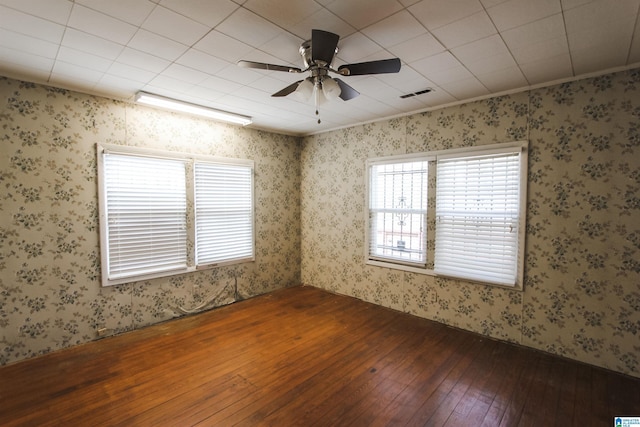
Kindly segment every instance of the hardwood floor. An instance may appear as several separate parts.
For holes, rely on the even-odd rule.
[[[241,425],[307,426],[381,426],[385,425],[468,426],[613,426],[613,416],[640,415],[640,380],[493,340],[349,298],[308,287],[293,287],[202,314],[161,324],[0,368],[0,425],[131,426],[218,426]]]

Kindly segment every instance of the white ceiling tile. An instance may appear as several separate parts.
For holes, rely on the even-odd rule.
[[[3,0],[2,2],[4,6],[38,17],[63,25],[67,23],[74,2],[67,0],[31,0],[27,1],[23,0]]]
[[[92,70],[99,71],[103,73],[107,71],[111,65],[113,61],[109,59],[103,58],[89,53],[63,46],[62,46],[59,51],[57,58],[60,61],[70,64],[85,67]]]
[[[235,64],[238,60],[245,58],[254,48],[246,44],[214,30],[210,32],[192,47],[196,49]]]
[[[224,93],[208,88],[204,87],[200,85],[196,85],[184,92],[189,95],[197,98],[209,102],[213,101],[224,96]]]
[[[188,46],[142,29],[139,29],[129,43],[128,46],[134,49],[141,50],[153,55],[170,61],[174,61],[188,50]]]
[[[452,103],[456,101],[456,98],[443,89],[438,88],[432,92],[430,92],[427,96],[423,98],[423,102],[430,107],[435,107]]]
[[[362,30],[364,34],[382,46],[386,48],[393,46],[427,33],[425,28],[410,14],[406,11],[401,11]]]
[[[211,28],[213,28],[234,12],[239,5],[229,0],[216,0],[212,2],[211,0],[163,0],[159,3],[165,7],[181,14],[189,18],[199,22]]]
[[[442,52],[446,49],[442,44],[429,33],[425,33],[413,39],[408,40],[404,42],[388,48],[389,51],[406,63],[413,62]]]
[[[117,62],[118,62],[145,70],[154,73],[159,73],[166,68],[171,62],[165,59],[129,47],[125,47],[117,58]]]
[[[176,60],[176,63],[198,70],[205,72],[209,74],[214,74],[229,65],[229,62],[215,57],[195,49],[190,49]]]
[[[492,35],[453,49],[451,49],[451,53],[460,61],[465,64],[481,61],[495,56],[509,54],[509,51],[502,39],[499,35]],[[509,65],[515,65],[514,63]]]
[[[227,80],[245,85],[247,85],[259,79],[265,75],[264,73],[256,70],[245,68],[240,67],[235,64],[231,64],[223,69],[216,73],[216,76],[220,77]]]
[[[577,75],[591,72],[604,68],[606,63],[609,68],[626,65],[629,55],[637,20],[638,10],[640,2],[631,0],[623,0],[615,2],[593,2],[577,7],[565,12],[566,27],[574,70]],[[592,52],[599,52],[593,56]]]
[[[390,74],[385,77],[385,83],[395,88],[403,94],[413,93],[434,86],[434,83],[425,78],[424,76],[409,66],[403,66],[400,72],[395,74]]]
[[[385,18],[401,10],[403,6],[395,0],[356,0],[346,1],[340,0],[327,5],[328,9],[351,25],[360,30]]]
[[[485,8],[489,8],[505,2],[510,0],[480,0],[482,4]]]
[[[5,30],[0,28],[0,45],[8,48],[34,55],[42,56],[51,59],[55,58],[59,48],[58,44],[35,38],[27,35]]]
[[[108,74],[104,74],[92,91],[99,94],[101,93],[105,96],[110,96],[122,99],[131,99],[136,92],[141,89],[141,83],[135,81],[126,77],[115,76]]]
[[[339,50],[337,56],[338,58],[346,63],[350,63],[359,62],[368,57],[382,50],[381,47],[363,34],[359,32],[351,35],[343,39],[341,39],[338,45]]]
[[[545,58],[568,54],[569,48],[566,35],[564,28],[564,19],[562,14],[556,14],[506,31],[502,33],[502,37],[516,60],[519,64],[542,60]]]
[[[104,14],[80,5],[75,5],[69,19],[68,26],[76,29],[122,45],[126,45],[136,31],[136,27],[125,22]]]
[[[409,7],[409,11],[430,31],[467,17],[484,10],[479,0],[423,0]]]
[[[497,33],[497,31],[486,12],[482,11],[434,30],[432,31],[435,37],[446,47],[450,49],[454,48]]]
[[[44,77],[44,82],[48,77],[49,73],[54,64],[54,60],[49,58],[6,47],[0,46],[0,69],[7,70],[1,75],[11,75],[15,76],[18,73],[24,73],[25,76],[36,76],[40,79]],[[10,64],[15,66],[9,67]]]
[[[465,66],[460,65],[449,69],[437,71],[429,73],[429,77],[436,85],[441,86],[454,82],[459,81],[466,80],[470,79],[474,77],[469,70],[464,67]]]
[[[282,33],[273,39],[260,46],[260,50],[278,59],[278,64],[283,62],[292,64],[298,67],[303,67],[302,57],[299,52],[299,49],[304,40],[294,35],[287,33]]]
[[[195,85],[188,82],[169,77],[165,75],[158,75],[144,87],[150,87],[161,88],[170,91],[178,93],[186,91]]]
[[[321,9],[299,23],[289,28],[291,32],[304,40],[309,40],[313,29],[318,29],[335,33],[341,37],[345,37],[357,31],[350,25],[338,16],[337,16],[326,9]]]
[[[156,73],[133,66],[120,62],[114,62],[111,66],[106,73],[114,77],[123,78],[127,78],[137,83],[147,83],[154,79],[158,75]]]
[[[174,63],[161,73],[165,76],[193,84],[199,84],[210,76],[207,73],[182,65]]]
[[[280,32],[279,28],[272,23],[261,17],[246,9],[240,8],[231,15],[215,28],[216,30],[251,46],[257,47],[269,41],[278,36]]]
[[[540,60],[519,64],[519,66],[530,85],[533,85],[558,80],[572,75],[573,71],[570,57],[568,53],[551,57],[546,57]]]
[[[545,40],[566,37],[564,19],[563,14],[557,14],[502,32],[501,34],[508,46],[514,48],[534,44]]]
[[[205,81],[201,82],[199,86],[201,86],[205,88],[214,90],[221,93],[228,94],[233,92],[237,90],[244,85],[237,83],[221,78],[217,76],[209,76]]]
[[[498,30],[503,31],[513,28],[562,12],[560,2],[560,0],[509,0],[487,9],[488,13]]]
[[[104,73],[100,71],[93,70],[78,65],[57,61],[52,70],[50,81],[53,82],[67,81],[67,79],[72,82],[74,78],[85,84],[95,84],[100,81]]]
[[[83,78],[84,74],[80,73],[76,74],[52,73],[48,81],[48,84],[56,87],[65,88],[72,88],[77,91],[88,93],[94,93],[94,88],[99,81]]]
[[[518,66],[514,66],[508,68],[496,69],[488,73],[482,74],[475,74],[479,81],[492,92],[500,92],[520,88],[528,87],[528,82]]]
[[[69,28],[65,32],[61,45],[86,52],[95,54],[108,59],[116,59],[123,50],[123,46],[117,43],[77,30]]]
[[[563,10],[565,11],[594,1],[602,1],[600,0],[561,0],[561,5]]]
[[[298,0],[294,1],[286,0],[249,0],[243,5],[248,9],[270,21],[280,26],[285,27],[294,26],[320,10],[321,6],[313,0]]]
[[[163,7],[159,6],[155,8],[142,25],[142,28],[154,33],[158,34],[185,45],[190,46],[203,37],[210,29],[210,28],[191,19]]]
[[[569,55],[569,51],[567,41],[565,37],[559,37],[559,38],[543,40],[523,46],[511,47],[510,51],[518,64],[526,64],[532,62],[540,61],[562,55]]]
[[[65,26],[43,19],[0,5],[0,28],[55,43],[59,42],[62,38],[65,30]]]
[[[111,0],[107,1],[101,0],[75,0],[75,4],[80,4],[92,9],[133,25],[137,27],[141,25],[156,5],[152,2],[144,1],[118,0]]]
[[[461,63],[449,52],[443,52],[414,62],[410,64],[415,70],[424,75],[427,76],[434,72],[439,72],[462,66]]]
[[[464,79],[452,81],[448,83],[441,85],[441,88],[459,100],[469,99],[489,94],[489,90],[475,77],[469,77]]]

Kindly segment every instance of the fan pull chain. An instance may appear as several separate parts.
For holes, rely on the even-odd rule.
[[[318,120],[317,123],[319,124],[321,123],[321,119],[319,117],[319,100],[321,88],[320,83],[317,79],[314,86],[314,98],[316,110],[315,111],[316,116],[318,116]]]

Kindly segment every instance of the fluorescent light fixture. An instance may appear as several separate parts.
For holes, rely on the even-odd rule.
[[[246,126],[252,123],[252,119],[249,117],[229,112],[214,109],[168,98],[143,92],[138,92],[135,98],[135,102],[142,104],[185,113],[197,115],[217,120]]]

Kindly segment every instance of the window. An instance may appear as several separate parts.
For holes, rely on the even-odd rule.
[[[370,259],[384,260],[410,265],[426,266],[426,233],[428,162],[424,160],[374,164],[370,167],[370,213],[369,218],[370,224],[369,249]]]
[[[201,268],[210,268],[220,265],[254,260],[253,203],[253,161],[227,159],[154,151],[144,149],[98,144],[98,172],[99,180],[101,251],[103,286],[107,286],[186,272]]]
[[[417,272],[518,288],[522,288],[525,208],[526,198],[526,142],[513,143],[451,150],[369,160],[367,235],[367,263]]]

